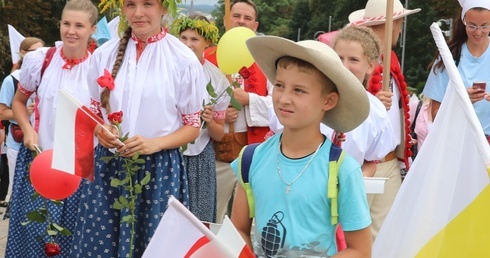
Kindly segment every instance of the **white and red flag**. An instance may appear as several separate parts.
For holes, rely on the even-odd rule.
[[[52,168],[93,181],[94,175],[94,130],[97,124],[102,125],[104,124],[103,120],[92,112],[91,110],[82,104],[68,93],[62,89],[58,94],[55,127]]]
[[[488,243],[490,228],[490,177],[490,148],[455,63],[441,31],[437,24],[433,23],[431,29],[449,77],[449,81],[445,95],[430,132],[427,137],[396,197],[395,201],[373,245],[372,258],[394,257],[401,258],[468,257],[490,257],[490,250]]]
[[[156,231],[143,255],[143,258],[158,258],[162,257],[185,258],[255,258],[255,256],[240,235],[227,216],[216,235],[200,221],[187,209],[178,200],[171,196],[169,200],[169,206],[162,218]]]
[[[16,64],[20,59],[21,58],[19,50],[21,42],[26,38],[16,30],[13,26],[9,24],[8,26],[8,30],[10,46],[12,62],[14,64]]]

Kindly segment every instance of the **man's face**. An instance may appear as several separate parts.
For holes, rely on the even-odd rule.
[[[239,3],[234,4],[230,11],[230,24],[231,28],[240,27],[246,27],[250,29],[255,32],[257,29],[258,25],[256,14],[254,8],[246,3],[239,2]]]
[[[401,19],[394,20],[393,23],[393,27],[392,42],[392,46],[394,47],[396,46],[400,35],[402,30],[403,20],[403,18],[399,18]]]

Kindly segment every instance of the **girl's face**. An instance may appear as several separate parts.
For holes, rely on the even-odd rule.
[[[166,11],[163,7],[160,0],[125,0],[122,10],[135,36],[142,40],[144,40],[161,32],[161,20]]]
[[[489,40],[488,36],[490,29],[490,11],[486,10],[479,10],[469,9],[465,15],[464,22],[466,25],[466,33],[468,37],[468,44],[473,45],[485,45],[485,47]]]
[[[89,37],[94,33],[96,29],[96,25],[92,25],[89,19],[89,14],[83,11],[65,10],[63,13],[62,18],[60,24],[60,35],[65,47],[69,48],[73,48],[86,49],[88,44]]]
[[[373,71],[375,67],[376,63],[374,62],[370,62],[368,58],[365,54],[362,46],[360,42],[355,41],[339,40],[335,45],[334,49],[339,56],[342,61],[344,66],[355,75],[358,80],[362,83]]]
[[[289,65],[286,69],[278,65],[272,97],[274,110],[281,124],[290,129],[295,130],[307,128],[314,128],[318,129],[318,125],[322,119],[325,112],[335,106],[339,97],[336,92],[332,92],[326,93],[324,88],[325,80],[321,73],[317,70],[313,71],[303,71],[294,65]]]
[[[205,50],[210,44],[210,40],[206,40],[203,36],[199,35],[197,31],[192,29],[189,29],[182,31],[179,36],[180,41],[182,42],[190,48],[196,55],[201,62],[203,58],[204,49]]]

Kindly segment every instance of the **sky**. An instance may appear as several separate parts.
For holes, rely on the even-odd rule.
[[[214,6],[218,1],[219,0],[194,0],[194,4],[212,5]],[[190,1],[192,0],[188,0],[184,1],[186,4],[190,4]]]

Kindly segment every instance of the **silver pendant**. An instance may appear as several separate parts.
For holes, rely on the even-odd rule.
[[[289,184],[286,188],[286,189],[285,193],[288,194],[291,189],[291,187]]]

